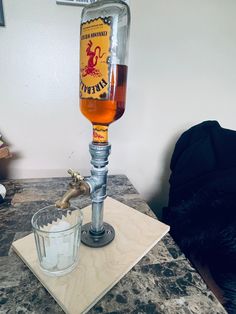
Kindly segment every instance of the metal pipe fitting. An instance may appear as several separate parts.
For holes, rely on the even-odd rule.
[[[81,241],[85,244],[92,247],[101,247],[106,245],[111,242],[114,238],[115,234],[114,228],[108,224],[103,222],[104,201],[107,195],[106,191],[107,183],[107,175],[108,171],[107,169],[108,159],[111,149],[111,145],[109,144],[100,146],[91,143],[89,146],[90,153],[92,158],[91,161],[92,166],[91,173],[91,177],[85,179],[86,183],[90,186],[91,197],[92,201],[92,222],[82,227],[82,236]]]
[[[112,226],[103,222],[104,201],[107,195],[106,191],[107,185],[107,178],[108,168],[107,170],[108,159],[111,149],[111,145],[109,144],[101,146],[90,143],[89,148],[92,159],[91,160],[92,167],[91,170],[91,176],[85,179],[77,172],[70,169],[68,172],[73,179],[73,182],[69,184],[70,188],[59,201],[56,202],[56,206],[60,208],[68,208],[70,205],[70,199],[83,194],[88,195],[90,194],[92,202],[92,216],[91,223],[85,224],[82,229],[81,241],[86,245],[92,247],[101,247],[110,243],[115,238],[115,232]]]

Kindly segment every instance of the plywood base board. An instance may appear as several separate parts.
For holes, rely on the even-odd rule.
[[[68,274],[61,277],[51,277],[44,274],[40,269],[38,263],[33,233],[17,241],[13,242],[13,248],[44,286],[60,305],[66,313],[72,314],[85,313],[92,307],[132,268],[169,230],[168,226],[121,203],[113,199],[108,197],[105,202],[104,211],[104,221],[111,224],[117,233],[112,243],[105,247],[96,249],[87,247],[81,243],[80,252],[80,259],[78,267]],[[84,217],[84,223],[91,221],[91,207],[89,206],[83,209]]]

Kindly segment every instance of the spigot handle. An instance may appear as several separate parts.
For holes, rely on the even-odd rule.
[[[74,181],[75,182],[80,182],[85,179],[84,178],[84,177],[80,175],[80,173],[75,171],[71,169],[69,169],[68,172]]]

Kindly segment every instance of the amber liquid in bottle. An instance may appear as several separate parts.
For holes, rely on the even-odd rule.
[[[127,79],[127,65],[112,65],[111,68],[110,90],[109,91],[108,99],[80,99],[80,108],[83,115],[95,125],[102,125],[107,126],[111,123],[120,118],[123,114],[125,110],[126,91]]]
[[[108,142],[108,128],[111,123],[119,119],[123,114],[125,110],[127,75],[127,47],[129,34],[130,16],[130,11],[128,5],[120,0],[100,0],[85,7],[82,12],[80,39],[80,109],[82,113],[93,125],[93,143],[100,145],[106,145]]]

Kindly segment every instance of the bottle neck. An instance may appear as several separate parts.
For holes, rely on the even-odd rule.
[[[105,125],[93,124],[93,144],[102,145],[107,145],[108,143],[108,126]]]

